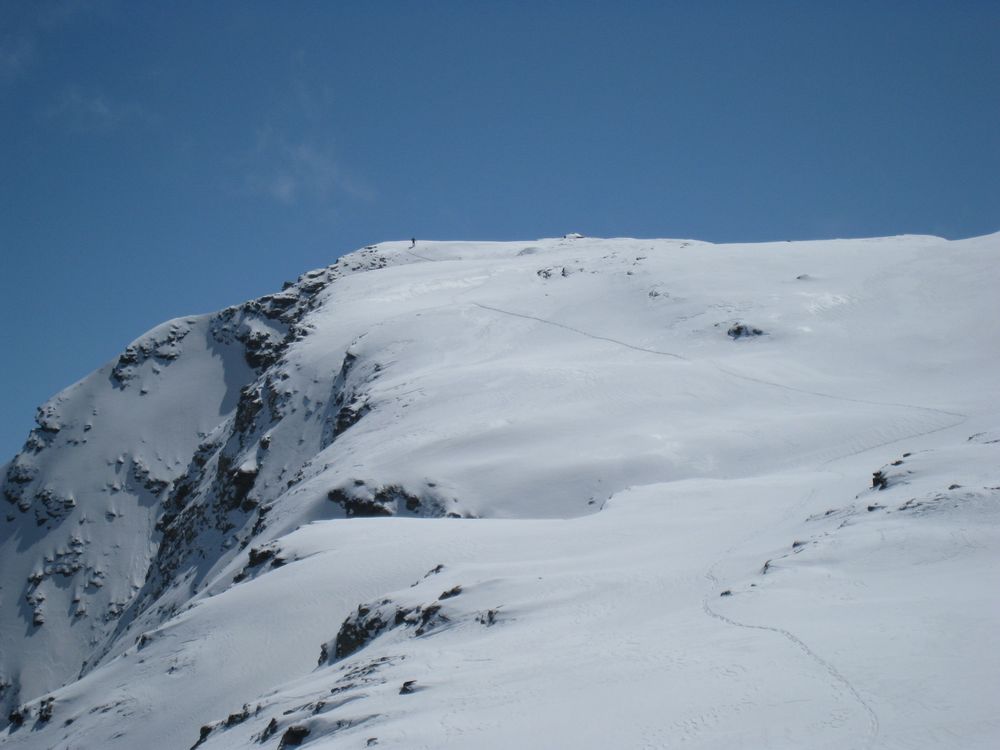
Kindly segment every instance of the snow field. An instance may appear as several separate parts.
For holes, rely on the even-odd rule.
[[[956,242],[926,237],[754,245],[583,238],[517,243],[386,243],[373,250],[378,268],[342,276],[320,289],[297,337],[270,370],[279,415],[242,438],[228,437],[237,466],[254,467],[254,496],[269,507],[265,524],[206,529],[206,546],[156,602],[101,636],[98,643],[75,635],[85,624],[52,616],[72,595],[59,577],[44,580],[46,624],[29,628],[30,610],[9,608],[27,573],[85,515],[103,515],[117,454],[140,459],[171,482],[204,436],[230,434],[239,389],[255,377],[231,350],[212,345],[195,321],[176,361],[141,376],[148,394],[113,388],[103,370],[64,395],[62,441],[92,409],[115,415],[112,424],[95,421],[83,451],[63,447],[40,468],[76,494],[77,507],[55,528],[8,524],[3,531],[4,578],[3,676],[17,671],[30,722],[0,732],[0,742],[17,748],[192,747],[206,726],[202,748],[274,747],[298,737],[309,747],[488,748],[800,748],[994,747],[1000,736],[998,658],[989,645],[1000,619],[995,597],[1000,531],[996,378],[1000,323],[995,313],[998,235]],[[156,502],[128,485],[114,496],[124,521],[88,522],[86,560],[103,559],[109,587],[125,593],[143,585],[143,567],[156,553]],[[370,493],[395,485],[462,518],[349,518],[327,497],[336,488]],[[320,656],[358,608],[411,618],[384,628],[343,659]],[[360,406],[354,423],[330,440],[338,392]],[[249,565],[249,551],[267,547],[282,564]],[[763,333],[736,339],[726,333],[739,322]],[[54,700],[51,720],[35,718],[46,695]]]

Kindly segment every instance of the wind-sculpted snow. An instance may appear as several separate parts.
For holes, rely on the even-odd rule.
[[[998,659],[988,644],[1000,621],[995,596],[1000,546],[1000,435],[998,423],[1000,235],[953,242],[931,237],[743,245],[570,236],[527,243],[384,243],[350,254],[271,295],[209,315],[172,320],[139,338],[112,362],[43,405],[24,449],[5,467],[0,539],[0,744],[29,748],[455,747],[995,747]]]

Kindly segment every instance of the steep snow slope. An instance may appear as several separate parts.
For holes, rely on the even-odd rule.
[[[999,235],[954,242],[928,237],[753,245],[573,238],[518,243],[386,243],[354,253],[271,296],[214,315],[174,320],[136,341],[120,358],[45,404],[25,449],[7,466],[4,493],[10,503],[0,533],[0,698],[11,715],[0,741],[13,747],[184,747],[307,746],[470,747],[993,747],[1000,738],[998,660],[988,645],[1000,621],[997,586],[1000,433],[997,422]]]

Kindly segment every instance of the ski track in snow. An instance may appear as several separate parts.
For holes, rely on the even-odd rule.
[[[748,535],[728,548],[705,572],[705,577],[712,585],[714,590],[707,593],[702,601],[702,608],[707,616],[736,628],[776,633],[791,643],[817,664],[859,704],[868,716],[868,735],[865,746],[871,748],[877,742],[880,730],[879,716],[870,703],[865,700],[851,681],[830,662],[825,659],[808,646],[803,640],[787,629],[775,626],[748,623],[739,621],[715,611],[709,604],[710,598],[718,595],[718,590],[722,585],[715,571],[735,550],[772,528],[774,524],[768,524],[754,530]],[[807,505],[817,495],[817,490],[813,489],[790,507],[785,513],[784,517],[790,517]]]
[[[820,656],[798,637],[791,632],[783,628],[773,626],[752,624],[742,622],[732,619],[712,610],[706,599],[703,603],[703,610],[708,616],[734,627],[751,630],[767,631],[779,634],[797,647],[811,659],[819,665],[857,701],[868,715],[868,736],[866,747],[872,748],[879,737],[879,718],[872,706],[864,699],[852,683],[832,664]],[[710,572],[705,575],[713,583],[718,584],[717,578]]]
[[[748,623],[735,620],[712,609],[708,602],[715,592],[709,592],[703,600],[703,610],[710,617],[734,627],[750,630],[768,631],[780,635],[793,644],[819,665],[837,682],[844,687],[863,709],[868,716],[869,729],[866,747],[871,748],[877,743],[880,731],[879,717],[871,704],[865,700],[851,681],[830,662],[819,655],[800,638],[787,629],[775,626]],[[968,420],[967,415],[934,408],[905,404],[869,401],[837,396],[795,388],[739,374],[717,365],[720,370],[738,378],[821,397],[874,405],[901,407],[959,417],[958,422],[910,434],[860,449],[822,462],[821,467],[898,442],[928,435],[956,427]],[[768,524],[756,530],[748,536],[728,549],[706,572],[705,576],[717,590],[721,584],[715,573],[716,568],[736,549],[772,527]],[[807,505],[816,494],[815,489],[789,509],[785,515],[789,517],[801,508]]]
[[[864,698],[850,680],[831,663],[813,650],[803,640],[787,629],[775,626],[742,622],[726,616],[711,608],[709,601],[722,586],[715,571],[735,550],[773,527],[772,523],[757,529],[725,551],[722,556],[711,565],[704,575],[716,591],[709,591],[703,600],[703,611],[710,617],[734,627],[749,630],[769,631],[778,634],[793,644],[819,665],[854,698],[868,716],[868,737],[865,746],[871,749],[877,743],[880,731],[880,723],[878,715],[871,704]],[[952,424],[912,434],[833,458],[820,465],[824,466],[890,444],[931,434],[955,427],[966,421],[967,417],[961,414],[962,419]],[[788,518],[807,505],[818,492],[814,489],[790,508],[784,515]],[[947,414],[955,413],[923,407],[911,406],[910,408],[937,411]],[[904,406],[897,404],[885,404],[895,406]]]
[[[595,340],[603,341],[638,351],[668,357],[687,362],[691,362],[691,360],[681,355],[675,353],[638,346],[614,338],[597,335],[565,324],[535,316],[494,307],[476,302],[471,302],[477,307],[510,316],[532,320],[573,332]]]
[[[953,423],[934,428],[920,432],[907,434],[903,436],[865,447],[849,453],[829,459],[819,465],[825,467],[842,460],[855,456],[883,447],[904,441],[933,434],[939,432],[955,428],[966,422],[968,417],[963,415],[961,419]],[[911,407],[919,409],[925,407]]]
[[[891,407],[918,410],[954,417],[960,417],[962,422],[967,418],[965,414],[929,407],[911,404],[860,399],[801,388],[747,375],[740,373],[708,360],[720,371],[733,377],[750,382],[761,384],[793,392],[816,397],[860,404]]]
[[[743,374],[730,369],[711,360],[705,360],[722,373],[741,380],[815,397],[862,404],[919,410],[960,418],[960,422],[920,434],[927,434],[959,424],[968,417],[964,414],[935,408],[909,404],[859,399],[800,388]],[[499,308],[476,302],[471,303],[477,307],[510,316],[532,320],[573,332],[592,339],[616,344],[633,350],[672,358],[687,362],[694,361],[676,353],[639,346],[613,338],[591,333],[559,322],[532,315]]]
[[[898,442],[931,434],[956,427],[968,419],[968,415],[936,408],[910,404],[859,399],[800,388],[743,374],[709,360],[710,364],[724,374],[737,379],[814,397],[861,404],[907,409],[959,418],[954,422],[927,430],[911,433],[859,449],[823,462],[820,466],[827,466],[838,461]],[[795,634],[782,627],[741,622],[713,610],[709,604],[710,592],[703,600],[703,611],[710,617],[736,628],[776,633],[791,643],[818,665],[859,704],[868,717],[868,735],[865,747],[872,748],[878,740],[880,730],[879,715],[847,677],[832,664],[817,653]],[[531,320],[559,328],[596,340],[614,344],[633,350],[688,362],[693,361],[679,354],[635,345],[612,337],[597,335],[581,329],[537,316],[504,309],[472,301],[476,307],[508,316]],[[705,576],[717,589],[721,585],[714,571],[735,549],[770,528],[770,524],[757,530],[749,536],[726,551],[706,572]],[[815,494],[815,490],[790,508],[786,515],[790,515],[808,503]]]
[[[440,262],[440,259],[435,259],[425,256],[419,254],[414,252],[410,249],[406,249],[406,252],[410,255],[421,260],[428,262]]]
[[[907,434],[862,447],[846,454],[825,461],[821,466],[826,466],[840,460],[905,440],[928,435],[955,427],[967,421],[969,415],[942,409],[911,404],[860,399],[801,388],[743,374],[710,360],[705,360],[720,372],[733,378],[790,392],[826,399],[844,402],[911,410],[959,418],[956,421],[926,430]],[[504,309],[473,301],[471,304],[482,309],[513,317],[531,320],[562,329],[596,340],[613,344],[637,351],[671,358],[690,363],[694,361],[676,353],[639,346],[617,339],[596,334],[555,321],[532,315]]]

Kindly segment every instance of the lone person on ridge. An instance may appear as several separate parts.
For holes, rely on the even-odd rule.
[[[411,242],[410,249],[414,248],[416,244],[416,240],[415,238],[411,238]]]

